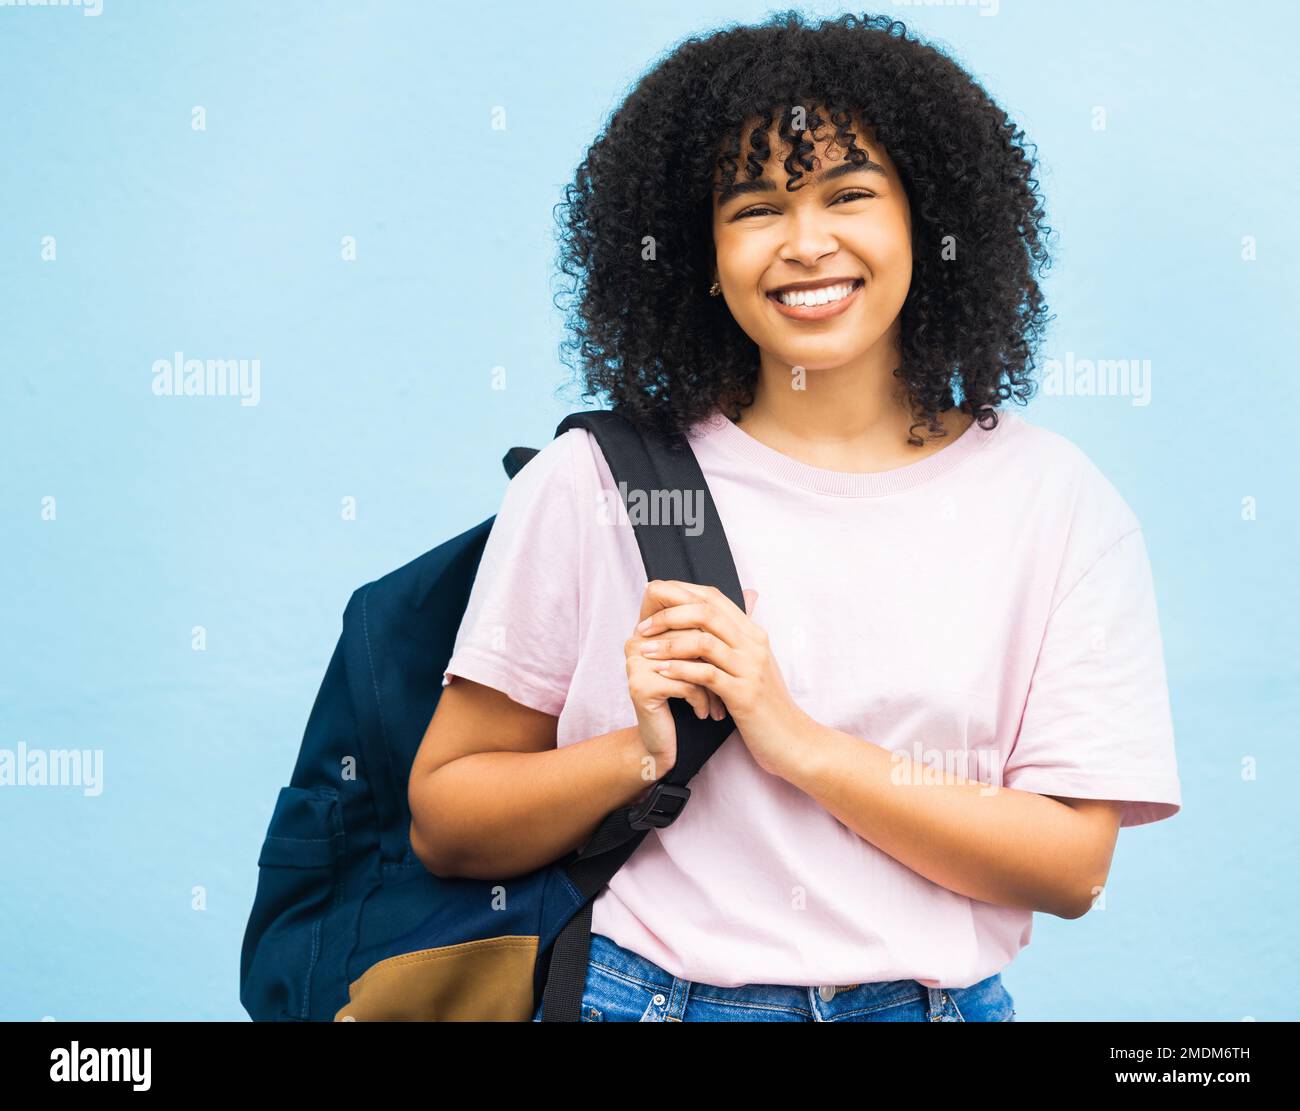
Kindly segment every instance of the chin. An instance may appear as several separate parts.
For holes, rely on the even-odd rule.
[[[851,363],[865,355],[868,349],[855,348],[851,350],[837,350],[829,351],[824,348],[811,349],[802,351],[797,350],[781,350],[777,356],[781,361],[791,366],[801,366],[809,372],[827,371],[836,369]]]

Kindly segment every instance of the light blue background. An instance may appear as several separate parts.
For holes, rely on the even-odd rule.
[[[760,5],[657,1],[637,4],[180,3],[104,0],[104,13],[0,7],[0,631],[0,747],[102,749],[104,794],[55,787],[0,788],[0,1019],[239,1019],[238,952],[256,881],[256,858],[278,789],[287,779],[351,590],[495,512],[505,484],[499,457],[513,444],[541,445],[579,400],[557,358],[552,205],[627,84],[681,36],[768,13]],[[1293,420],[1298,298],[1296,9],[1292,4],[1088,3],[1004,0],[994,17],[967,6],[884,7],[953,50],[1036,141],[1058,252],[1046,291],[1057,318],[1043,356],[1151,360],[1151,404],[1124,397],[1039,397],[1022,414],[1075,440],[1116,484],[1143,522],[1158,589],[1185,807],[1174,820],[1122,832],[1104,907],[1073,923],[1039,914],[1032,943],[1004,975],[1022,1019],[1296,1019],[1297,472]],[[261,400],[155,397],[151,364],[179,350],[191,357],[260,359]],[[42,236],[57,237],[57,262],[41,261]],[[44,496],[57,497],[57,521],[40,519]],[[191,650],[193,626],[207,628],[207,651]],[[1257,261],[1240,258],[1245,235],[1257,237]],[[357,238],[356,262],[339,257],[346,235]],[[207,131],[191,130],[193,106],[206,109]],[[357,520],[341,519],[343,497],[357,498]],[[505,131],[489,126],[495,105],[508,111]],[[1245,497],[1256,498],[1258,520],[1241,520]],[[1092,129],[1095,105],[1107,108],[1107,130]]]

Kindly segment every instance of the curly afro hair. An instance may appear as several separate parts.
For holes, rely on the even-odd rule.
[[[573,281],[562,308],[570,334],[561,345],[561,361],[581,373],[584,399],[600,396],[640,427],[653,428],[677,443],[690,426],[719,406],[734,419],[752,401],[759,370],[758,346],[738,327],[722,299],[708,296],[713,270],[712,211],[715,176],[734,184],[744,126],[755,121],[743,170],[758,178],[769,155],[767,133],[778,119],[789,189],[813,166],[806,132],[792,133],[793,109],[802,106],[808,130],[816,136],[824,107],[849,158],[862,160],[850,121],[863,120],[899,170],[913,216],[913,278],[900,315],[901,363],[895,370],[918,422],[942,434],[935,414],[957,407],[987,427],[997,426],[997,404],[1013,396],[1023,404],[1033,395],[1032,353],[1049,319],[1035,274],[1049,268],[1043,208],[1021,130],[961,66],[887,17],[846,15],[809,26],[799,12],[786,10],[755,26],[735,26],[684,41],[643,76],[588,151],[557,209],[560,271]],[[643,257],[648,235],[654,238],[654,262]]]

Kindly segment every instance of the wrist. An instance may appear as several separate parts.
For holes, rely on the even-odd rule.
[[[644,743],[638,726],[628,727],[624,740],[625,758],[631,777],[638,792],[635,801],[640,801],[652,789],[655,784],[670,772],[675,765],[675,759],[650,752]]]
[[[805,792],[822,776],[828,752],[833,743],[830,730],[805,713],[801,712],[798,721],[786,732],[789,742],[781,747],[779,766],[769,770]]]

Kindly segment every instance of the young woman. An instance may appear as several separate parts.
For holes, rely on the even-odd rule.
[[[596,900],[583,1020],[1012,1021],[1015,1008],[999,974],[1030,939],[1034,910],[1077,919],[1104,887],[1119,829],[1173,816],[1181,806],[1160,634],[1144,535],[1130,507],[1076,445],[997,406],[1031,396],[1031,349],[1046,320],[1035,272],[1046,265],[1042,206],[1018,129],[969,75],[894,22],[848,17],[811,27],[792,14],[683,43],[640,82],[589,152],[567,194],[563,271],[575,279],[572,328],[587,387],[636,421],[688,439],[712,492],[745,591],[746,611],[703,584],[647,581],[630,523],[606,509],[617,493],[596,443],[580,428],[551,441],[510,484],[493,528],[411,784],[412,846],[434,873],[494,878],[528,872],[580,847],[609,811],[632,802],[673,766],[677,741],[667,698],[684,697],[700,716],[726,707],[738,727],[697,776],[681,817],[649,835]]]

